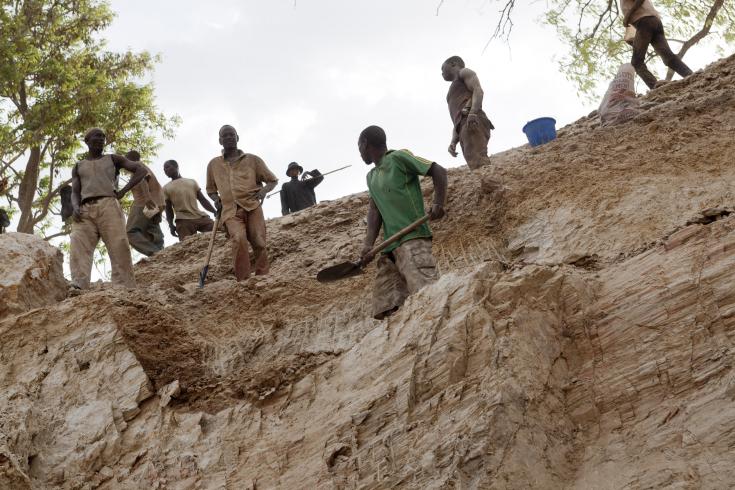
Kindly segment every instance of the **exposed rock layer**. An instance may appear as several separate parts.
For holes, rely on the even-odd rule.
[[[273,274],[238,284],[231,280],[229,250],[220,237],[207,287],[196,290],[196,274],[207,243],[204,235],[174,246],[136,268],[138,291],[103,289],[0,321],[0,487],[17,488],[565,488],[727,488],[735,479],[735,377],[732,372],[735,329],[735,218],[728,215],[735,175],[735,59],[728,59],[695,76],[654,91],[643,103],[644,112],[630,123],[603,129],[590,117],[563,129],[558,140],[537,149],[523,148],[496,155],[493,169],[450,171],[449,218],[435,225],[435,251],[442,273],[440,280],[411,297],[396,315],[381,323],[368,318],[369,291],[373,270],[352,280],[322,286],[312,279],[320,267],[357,254],[367,199],[361,194],[268,222]],[[500,204],[483,193],[482,178],[502,176],[508,188]]]
[[[0,262],[0,318],[55,303],[66,296],[67,283],[64,278],[62,266],[63,258],[59,250],[35,236],[21,233],[0,234],[0,248],[2,255]]]

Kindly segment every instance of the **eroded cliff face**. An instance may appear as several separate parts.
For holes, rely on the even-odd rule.
[[[0,318],[13,314],[21,313],[36,308],[55,303],[66,297],[67,285],[63,275],[63,256],[59,250],[34,236],[18,233],[0,234],[0,249],[2,256],[0,263]]]
[[[201,236],[170,248],[135,269],[140,288],[134,291],[99,288],[81,296],[0,318],[0,488],[242,489],[247,488],[728,488],[735,479],[735,377],[732,373],[735,300],[735,217],[729,216],[735,173],[735,59],[727,59],[684,81],[672,84],[643,99],[644,114],[621,126],[602,128],[590,117],[563,129],[558,140],[537,149],[521,148],[495,156],[495,167],[472,173],[463,168],[450,171],[449,217],[435,225],[435,253],[442,273],[439,281],[415,294],[396,315],[380,323],[369,316],[372,269],[354,279],[322,286],[313,279],[320,267],[357,255],[368,198],[359,194],[268,222],[272,274],[237,284],[231,278],[229,249],[220,236],[208,285],[197,291],[196,280],[208,237]],[[502,202],[484,193],[483,178],[502,177],[508,187]]]

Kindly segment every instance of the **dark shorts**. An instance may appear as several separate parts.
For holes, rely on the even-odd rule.
[[[213,222],[208,216],[196,219],[177,219],[175,223],[176,225],[176,230],[180,241],[182,241],[186,238],[199,232],[210,232],[213,228]]]

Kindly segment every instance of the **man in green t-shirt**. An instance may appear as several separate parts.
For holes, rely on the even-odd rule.
[[[358,146],[363,161],[369,165],[374,163],[375,167],[367,174],[367,181],[370,198],[367,222],[367,231],[361,256],[362,262],[367,265],[374,257],[369,255],[382,225],[385,239],[389,238],[397,232],[425,215],[424,204],[418,176],[431,176],[434,186],[434,200],[429,214],[432,221],[444,217],[444,207],[447,185],[447,171],[436,163],[415,156],[406,150],[387,150],[385,130],[377,126],[369,126],[359,135]],[[382,251],[377,263],[377,273],[373,296],[373,314],[376,319],[382,319],[396,311],[403,303],[407,297],[438,278],[432,251],[432,235],[428,224],[424,224]]]

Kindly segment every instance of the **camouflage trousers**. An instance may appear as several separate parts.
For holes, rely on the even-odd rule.
[[[373,316],[377,319],[381,319],[390,314],[403,304],[408,296],[416,292],[426,285],[436,281],[438,274],[432,252],[432,240],[428,238],[417,238],[403,243],[397,248],[386,254],[381,254],[377,261],[377,273],[374,286],[373,299]]]

